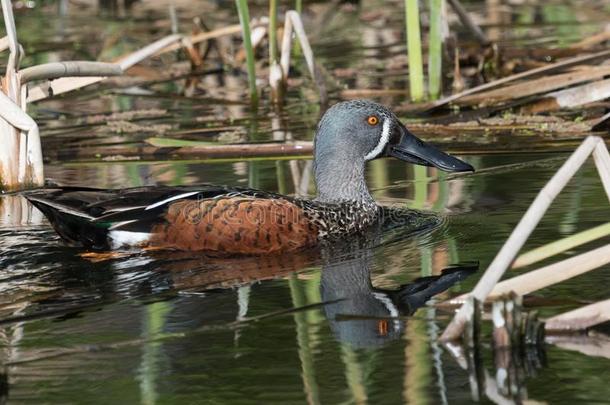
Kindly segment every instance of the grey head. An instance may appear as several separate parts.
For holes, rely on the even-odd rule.
[[[314,169],[319,201],[336,203],[347,202],[374,203],[366,185],[364,172],[366,162],[381,157],[394,157],[407,162],[429,166],[434,166],[446,171],[473,171],[472,166],[439,150],[415,137],[399,120],[392,111],[380,104],[366,100],[355,100],[337,103],[326,111],[319,123],[314,143]]]

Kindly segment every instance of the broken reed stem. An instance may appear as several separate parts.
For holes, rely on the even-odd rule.
[[[171,30],[172,34],[177,34],[179,31],[179,25],[178,18],[174,2],[170,0],[169,8],[168,13],[169,11],[169,16],[171,24]]]
[[[21,84],[36,80],[51,80],[63,77],[94,76],[118,76],[123,74],[121,66],[111,63],[80,61],[69,61],[65,62],[55,62],[38,65],[20,70]]]
[[[183,147],[173,151],[171,153],[180,156],[195,156],[209,158],[236,157],[258,157],[281,156],[300,156],[304,155],[309,156],[313,150],[313,143],[306,141],[300,141],[298,142],[264,143],[256,144],[247,144],[219,145],[199,147]]]
[[[313,52],[310,45],[299,14],[293,10],[288,10],[285,15],[285,23],[281,46],[281,53],[279,66],[274,64],[270,68],[269,81],[275,103],[281,102],[281,94],[287,78],[289,74],[290,66],[292,42],[292,35],[295,34],[305,59],[307,67],[314,82],[317,83],[317,79]]]
[[[552,202],[597,146],[604,139],[594,136],[589,136],[585,140],[568,159],[539,193],[488,268],[473,290],[468,296],[484,302],[496,285],[517,254]],[[469,309],[463,304],[443,333],[440,339],[444,341],[457,339],[464,329],[464,325],[469,319]]]
[[[258,104],[258,96],[256,84],[255,64],[254,55],[254,51],[252,46],[250,24],[250,20],[247,0],[236,0],[236,4],[238,11],[240,23],[242,30],[243,43],[246,55],[246,59],[250,97],[250,101],[254,109]]]
[[[4,37],[0,38],[0,52],[2,52],[8,49],[9,49],[9,41],[8,37]]]
[[[40,186],[44,184],[43,161],[38,127],[35,121],[18,105],[9,97],[0,91],[0,116],[9,124],[21,133],[11,130],[7,132],[3,131],[0,138],[12,142],[1,147],[0,159],[1,167],[4,176],[1,180],[0,188],[13,189],[24,186]],[[20,142],[22,145],[14,145],[14,142]],[[21,146],[17,148],[9,145]],[[18,139],[15,134],[19,135]]]
[[[428,64],[428,88],[429,96],[433,101],[440,97],[442,89],[442,55],[443,47],[442,16],[442,11],[444,0],[430,0],[430,16],[429,39]]]
[[[445,97],[432,103],[428,109],[428,110],[440,107],[452,102],[465,96],[473,94],[500,86],[510,82],[534,76],[586,62],[605,57],[610,56],[610,50],[605,50],[593,54],[578,56],[557,62],[550,65],[540,67],[522,72],[509,76],[468,89],[450,96]]]
[[[550,318],[545,321],[545,330],[548,332],[563,332],[584,330],[597,325],[610,321],[610,298],[603,301],[588,305]]]
[[[290,21],[290,35],[287,38],[285,33],[284,35],[283,42],[288,38],[290,44],[293,30],[300,45],[308,68],[308,69],[313,80],[316,80],[315,64],[313,52],[310,45],[299,14],[293,10],[286,11],[286,19]],[[286,78],[288,77],[290,53],[290,49],[288,49],[286,59],[283,50],[282,55],[281,63]],[[288,30],[288,25],[284,30]]]
[[[593,152],[593,156],[596,167],[599,175],[602,181],[604,189],[610,202],[610,155],[607,148],[605,144],[602,139],[596,146]]]
[[[423,101],[424,97],[424,81],[422,55],[421,37],[419,17],[419,9],[418,0],[405,0],[405,16],[407,40],[409,76],[411,100],[415,102]]]
[[[273,66],[274,64],[278,62],[278,53],[277,30],[277,20],[278,0],[269,0],[269,26],[268,30],[269,50],[269,66]]]
[[[605,224],[589,229],[548,244],[539,247],[523,254],[518,257],[512,265],[512,269],[521,268],[548,258],[600,238],[610,235],[610,222]]]
[[[30,88],[27,102],[34,102],[55,95],[67,92],[92,84],[96,83],[104,79],[103,75],[93,77],[84,77],[75,79],[74,77],[64,77]],[[119,58],[115,63],[124,71],[145,59],[163,52],[169,46],[181,40],[182,36],[177,34],[173,34],[160,39],[132,53]]]
[[[20,47],[17,40],[17,36],[11,0],[1,0],[2,10],[3,14],[7,40],[10,51],[10,55],[9,64],[12,60],[12,67],[16,69],[18,66],[20,59]]]
[[[512,291],[520,295],[524,295],[553,285],[585,273],[589,271],[602,266],[610,262],[610,244],[601,247],[556,263],[526,273],[501,282],[496,285],[488,295],[487,299],[493,299]]]
[[[7,33],[6,43],[10,52],[3,80],[3,88],[0,92],[0,118],[0,150],[0,189],[11,190],[29,186],[42,186],[44,182],[43,164],[38,126],[26,112],[26,87],[22,86],[19,71],[19,66],[23,51],[18,41],[11,0],[1,0],[5,28]]]

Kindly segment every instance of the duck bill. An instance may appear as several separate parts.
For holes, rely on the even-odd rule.
[[[398,142],[394,144],[389,144],[385,155],[394,157],[406,162],[426,166],[433,166],[444,171],[451,172],[457,172],[474,171],[474,168],[469,164],[459,159],[441,151],[437,148],[419,139],[409,131],[402,124],[397,130],[400,132]]]

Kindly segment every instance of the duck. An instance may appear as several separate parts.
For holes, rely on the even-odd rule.
[[[432,146],[412,134],[389,108],[368,100],[352,100],[336,103],[324,113],[315,130],[313,165],[317,195],[314,199],[299,198],[255,189],[204,184],[189,186],[152,186],[118,189],[102,189],[74,186],[46,187],[28,192],[24,196],[45,215],[54,229],[67,244],[95,252],[114,251],[127,249],[195,251],[215,255],[261,255],[290,252],[315,246],[321,243],[364,233],[380,221],[382,209],[372,197],[365,181],[366,162],[385,157],[391,157],[416,165],[433,166],[447,172],[475,171],[471,165]]]

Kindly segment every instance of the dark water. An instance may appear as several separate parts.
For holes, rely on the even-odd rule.
[[[471,154],[462,157],[477,168],[477,174],[453,176],[387,159],[371,162],[366,175],[374,196],[384,205],[430,210],[443,218],[442,226],[410,237],[396,229],[372,247],[339,251],[330,257],[317,253],[268,258],[219,260],[175,253],[158,256],[83,257],[81,250],[64,246],[45,220],[20,197],[0,196],[0,389],[0,400],[12,403],[372,403],[469,403],[473,400],[468,374],[436,341],[451,315],[432,304],[471,290],[539,190],[567,157],[550,149],[548,154]],[[293,85],[284,114],[276,117],[264,103],[256,115],[244,104],[245,74],[207,75],[188,96],[184,80],[152,82],[141,85],[111,84],[37,103],[29,108],[41,125],[47,177],[64,184],[108,187],[209,182],[253,187],[290,194],[313,195],[309,160],[169,160],[167,155],[129,161],[121,153],[143,147],[150,136],[212,141],[310,139],[318,116],[317,96],[308,80]],[[338,14],[310,13],[306,25],[320,62],[326,69],[358,69],[354,79],[338,79],[341,88],[406,88],[404,63],[395,63],[403,47],[401,14],[376,2],[364,2],[360,15],[346,8]],[[69,59],[112,59],[169,33],[165,8],[146,12],[131,21],[100,16],[87,8],[72,7],[69,16],[60,17],[53,2],[44,7],[16,13],[27,56],[23,65]],[[529,400],[550,403],[607,403],[610,393],[607,378],[610,359],[582,353],[591,343],[570,346],[548,343],[522,364],[513,402]],[[590,8],[555,2],[523,6],[500,21],[498,40],[507,46],[565,45],[600,29],[608,5],[592,0]],[[608,201],[590,162],[559,196],[525,246],[526,250],[608,221]],[[408,308],[398,312],[380,293],[396,290],[422,276],[437,275],[452,263],[480,261],[481,271],[451,287],[407,318]],[[535,293],[542,317],[559,313],[591,301],[607,299],[609,266]],[[197,13],[180,3],[177,10],[186,31],[194,14],[204,14],[213,27],[237,21],[229,3],[217,10],[207,1]],[[485,329],[481,367],[495,379],[489,334]],[[361,19],[362,13],[386,12],[385,26]],[[171,55],[145,66],[159,70],[178,61]],[[141,125],[134,133],[121,131],[109,121]],[[605,243],[599,241],[559,256],[564,258]],[[141,117],[115,117],[111,113],[140,111]],[[498,396],[482,394],[482,402],[498,401]],[[486,14],[471,2],[465,2],[470,10]],[[508,135],[498,141],[520,145]],[[502,30],[501,24],[516,25],[515,31]],[[401,101],[386,97],[383,101],[392,105]]]

